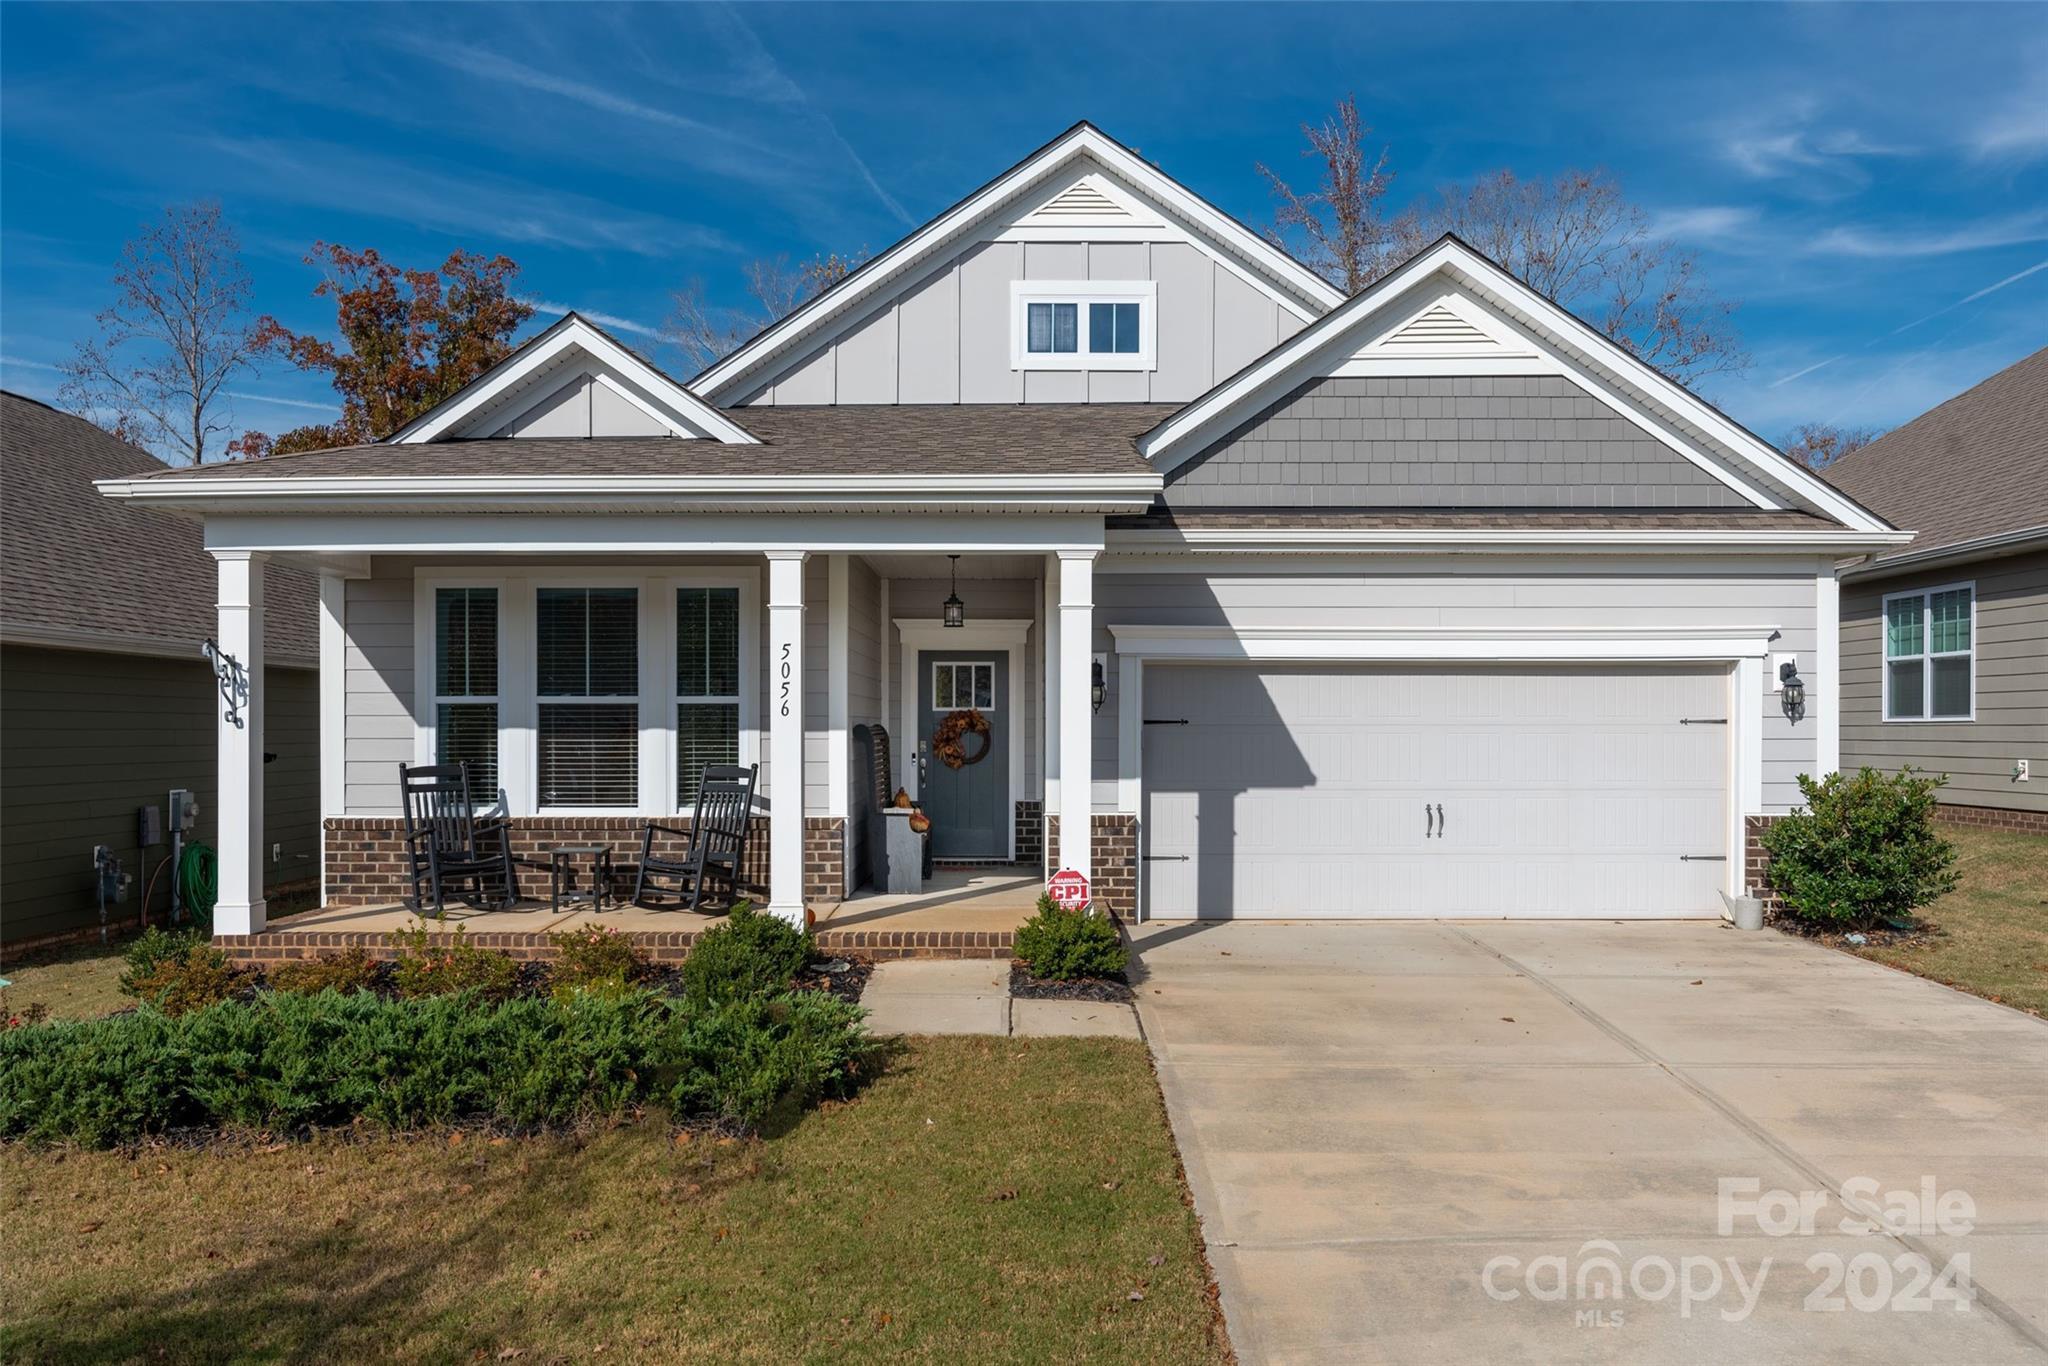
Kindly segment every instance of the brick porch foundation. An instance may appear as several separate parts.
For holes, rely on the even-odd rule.
[[[818,950],[825,955],[851,955],[874,960],[917,958],[1005,960],[1011,956],[1013,936],[1010,931],[827,930],[817,935]],[[329,957],[359,946],[372,961],[397,958],[398,952],[381,932],[305,932],[271,931],[247,936],[218,936],[212,941],[236,962],[256,966]],[[503,952],[520,961],[548,961],[557,953],[545,933],[469,931],[462,936],[468,943]],[[654,964],[674,965],[686,957],[698,931],[635,931],[628,934]],[[435,936],[437,942],[453,936]]]
[[[1092,889],[1097,905],[1127,923],[1134,921],[1137,883],[1137,824],[1135,815],[1120,813],[1095,813],[1092,819]],[[1055,870],[1059,869],[1059,818],[1057,814],[1046,817],[1047,865]]]

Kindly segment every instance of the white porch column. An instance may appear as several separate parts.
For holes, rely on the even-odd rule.
[[[228,720],[229,702],[216,687],[213,693],[217,734],[217,794],[218,895],[214,911],[214,933],[221,935],[259,934],[266,926],[266,904],[263,896],[264,844],[264,794],[263,556],[247,551],[218,551],[217,642],[220,652],[238,662],[236,721]]]
[[[328,846],[325,827],[326,818],[346,815],[345,754],[346,654],[346,582],[338,573],[322,572],[319,579],[319,705],[320,835],[319,898],[323,905],[328,882]]]
[[[1060,779],[1058,793],[1060,832],[1059,865],[1092,878],[1092,574],[1096,551],[1059,551],[1058,746]]]
[[[1060,629],[1058,557],[1048,554],[1042,588],[1042,606],[1043,634],[1041,643],[1043,670],[1041,699],[1043,787],[1041,798],[1041,831],[1059,810],[1060,734],[1059,683]],[[1049,860],[1049,845],[1041,861],[1045,875],[1057,870]]]
[[[804,588],[803,577],[807,551],[769,551],[769,729],[771,854],[769,910],[794,925],[804,922]]]
[[[1840,584],[1832,560],[1821,564],[1816,581],[1816,647],[1808,690],[1810,711],[1816,713],[1814,777],[1823,778],[1840,768],[1842,693],[1840,682]]]

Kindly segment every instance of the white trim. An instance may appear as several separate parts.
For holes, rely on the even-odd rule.
[[[1041,579],[1039,611],[1042,628],[1040,715],[1042,719],[1041,806],[1041,840],[1045,833],[1045,818],[1058,811],[1060,715],[1055,700],[1058,695],[1059,622],[1057,557],[1048,554]],[[1049,874],[1052,870],[1048,863],[1043,870]]]
[[[1053,174],[1068,162],[1084,156],[1162,206],[1229,253],[1234,253],[1310,307],[1335,308],[1344,296],[1317,274],[1230,217],[1218,211],[1093,127],[1083,123],[893,246],[861,270],[797,310],[697,376],[692,387],[714,402],[728,400],[767,363],[829,328],[833,320],[861,310],[956,239],[964,236],[1026,188]]]
[[[827,556],[827,689],[828,731],[826,816],[845,818],[850,816],[849,783],[850,761],[850,641],[849,558],[843,554]],[[850,870],[851,860],[841,861]]]
[[[731,418],[687,388],[672,381],[573,312],[554,323],[506,361],[386,439],[390,445],[424,444],[448,437],[470,419],[485,415],[496,401],[545,370],[572,349],[579,349],[605,366],[630,377],[650,394],[666,399],[667,413],[636,398],[640,406],[682,436],[701,436],[728,444],[759,444],[758,439]],[[517,420],[514,413],[503,420]]]
[[[1095,281],[1012,280],[1010,291],[1011,329],[1011,366],[1012,370],[1087,372],[1155,371],[1156,367],[1157,284],[1150,280]],[[1115,304],[1137,302],[1140,312],[1140,346],[1133,353],[1097,352],[1089,349],[1090,324],[1087,310],[1095,303]],[[1077,308],[1075,352],[1034,352],[1029,349],[1028,304],[1071,303]]]
[[[1900,590],[1882,595],[1879,618],[1880,688],[1880,721],[1887,725],[1969,724],[1976,720],[1975,701],[1978,679],[1978,643],[1979,601],[1974,579]],[[1890,711],[1890,682],[1893,657],[1889,655],[1889,606],[1895,599],[1922,598],[1921,627],[1922,647],[1917,657],[1922,666],[1923,692],[1923,715],[1895,718]],[[1931,611],[1933,595],[1966,590],[1970,597],[1970,641],[1967,651],[1935,652],[1932,648],[1933,625]],[[1970,662],[1970,708],[1966,715],[1931,715],[1934,702],[1932,663],[1935,659],[1967,658]],[[1900,656],[1900,662],[1916,656]]]
[[[321,572],[318,585],[320,661],[318,675],[320,810],[318,849],[319,895],[323,905],[328,885],[328,846],[326,818],[346,815],[346,581],[339,573]]]
[[[442,588],[481,587],[499,591],[498,778],[508,815],[677,816],[677,764],[675,594],[682,588],[734,588],[739,597],[739,764],[759,764],[762,747],[759,670],[761,617],[759,571],[742,567],[711,567],[650,573],[572,566],[520,565],[515,571],[436,566],[417,569],[414,576],[414,763],[433,763],[436,751],[435,670],[435,592]],[[535,647],[537,590],[542,587],[634,587],[639,593],[639,750],[635,803],[619,807],[540,806],[538,791],[538,706]]]
[[[1840,768],[1842,701],[1840,656],[1840,585],[1833,562],[1824,558],[1816,565],[1816,644],[1812,679],[1808,686],[1809,695],[1817,705],[1815,775],[1823,778]]]
[[[1408,630],[1301,627],[1184,627],[1110,624],[1119,670],[1119,810],[1137,820],[1140,856],[1145,848],[1142,755],[1143,693],[1147,666],[1158,664],[1294,663],[1299,664],[1508,664],[1627,665],[1690,663],[1723,667],[1728,671],[1728,761],[1726,851],[1722,887],[1733,895],[1741,890],[1745,861],[1746,815],[1762,813],[1764,714],[1762,681],[1772,628],[1760,626],[1629,628],[1557,628]],[[1146,880],[1141,864],[1136,903],[1137,920],[1147,920]]]
[[[1062,642],[1058,671],[1059,686],[1053,702],[1061,714],[1061,787],[1059,809],[1062,834],[1059,865],[1092,879],[1093,753],[1093,712],[1091,696],[1093,647],[1093,571],[1096,552],[1064,552],[1059,552],[1059,610]]]
[[[218,897],[214,912],[214,933],[221,935],[255,934],[265,930],[268,909],[264,894],[265,778],[264,761],[266,694],[264,659],[266,557],[260,553],[215,551],[217,566],[217,642],[219,649],[242,665],[248,685],[239,713],[240,724],[230,724],[219,692],[209,694],[216,738]]]
[[[916,754],[921,713],[917,698],[922,675],[917,656],[924,650],[964,651],[1003,650],[1008,656],[1007,685],[1011,699],[1008,732],[1009,794],[1005,825],[1008,832],[1008,858],[1016,858],[1015,807],[1024,797],[1024,703],[1025,649],[1033,623],[1030,619],[989,619],[948,629],[941,619],[899,618],[893,621],[899,636],[898,711],[901,737],[897,745],[900,783],[914,798],[921,795]]]
[[[772,691],[769,708],[770,912],[801,928],[805,921],[804,837],[805,833],[805,564],[809,553],[799,550],[768,552],[770,680]]]
[[[1340,350],[1348,333],[1430,276],[1441,273],[1519,323],[1529,324],[1543,350],[1569,349],[1575,370],[1612,404],[1619,396],[1608,376],[1677,419],[1665,438],[1690,457],[1691,442],[1678,428],[1693,430],[1768,482],[1786,488],[1803,503],[1857,530],[1888,532],[1889,526],[1820,479],[1740,428],[1674,382],[1607,342],[1581,321],[1454,239],[1447,238],[1418,254],[1403,267],[1307,327],[1254,364],[1179,411],[1139,440],[1140,451],[1166,471],[1177,462],[1166,455],[1182,445],[1191,455],[1202,435],[1237,421],[1241,412],[1269,399],[1311,359]],[[1719,475],[1740,486],[1731,470]]]
[[[1651,550],[1765,552],[1826,552],[1840,554],[1904,542],[1912,532],[1843,529],[1539,528],[1323,528],[1311,527],[1184,528],[1107,531],[1105,548],[1113,555],[1225,552],[1274,554],[1327,552],[1334,550],[1439,550],[1451,552],[1495,553],[1506,550],[1600,553]]]
[[[1975,537],[1969,540],[1917,550],[1843,568],[1840,576],[1846,580],[1859,580],[1930,569],[1950,563],[2019,554],[2048,544],[2048,524]]]

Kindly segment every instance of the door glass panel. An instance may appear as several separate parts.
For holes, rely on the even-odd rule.
[[[980,664],[973,666],[974,680],[973,705],[978,708],[993,708],[993,665]]]

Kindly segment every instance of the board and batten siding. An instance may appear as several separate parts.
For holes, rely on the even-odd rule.
[[[1146,242],[981,242],[935,267],[802,356],[742,400],[742,404],[929,404],[1051,402],[1184,402],[1194,399],[1305,326],[1305,319],[1194,244],[1174,240]],[[1012,283],[1021,280],[1153,281],[1157,283],[1156,368],[1150,371],[1020,371],[1011,365]]]
[[[1120,677],[1111,625],[1415,629],[1451,628],[1769,626],[1781,633],[1770,648],[1809,660],[1815,645],[1816,579],[1811,563],[1733,568],[1682,568],[1636,559],[1590,569],[1546,569],[1539,560],[1472,560],[1370,572],[1340,573],[1289,572],[1209,574],[1131,572],[1113,560],[1095,577],[1094,650],[1110,653],[1109,698],[1093,718],[1093,791],[1098,809],[1116,809]],[[1764,811],[1783,812],[1799,800],[1796,778],[1815,764],[1815,724],[1811,716],[1795,724],[1784,716],[1775,693],[1762,698]]]
[[[2048,811],[2048,551],[1844,584],[1841,595],[1843,709],[1842,762],[1845,769],[1870,767],[1894,773],[1905,766],[1950,777],[1939,796],[1946,802],[2032,812]],[[1974,582],[1976,623],[1975,720],[1964,722],[1886,722],[1881,714],[1883,655],[1882,599],[1890,592]],[[2022,784],[2011,777],[2016,759],[2029,759],[2032,777]]]
[[[109,908],[111,925],[134,925],[149,874],[169,852],[168,841],[145,851],[138,847],[138,809],[156,805],[167,821],[167,793],[174,788],[192,789],[200,805],[196,839],[217,845],[217,728],[220,697],[211,671],[203,661],[7,645],[0,648],[0,768],[6,775],[0,798],[0,940],[11,943],[97,927],[100,918],[92,873],[92,847],[107,844],[135,881],[127,902]],[[263,679],[264,749],[278,757],[265,767],[264,883],[269,888],[318,878],[319,731],[317,673],[312,669],[270,666]],[[151,902],[159,924],[169,904],[167,869]]]

